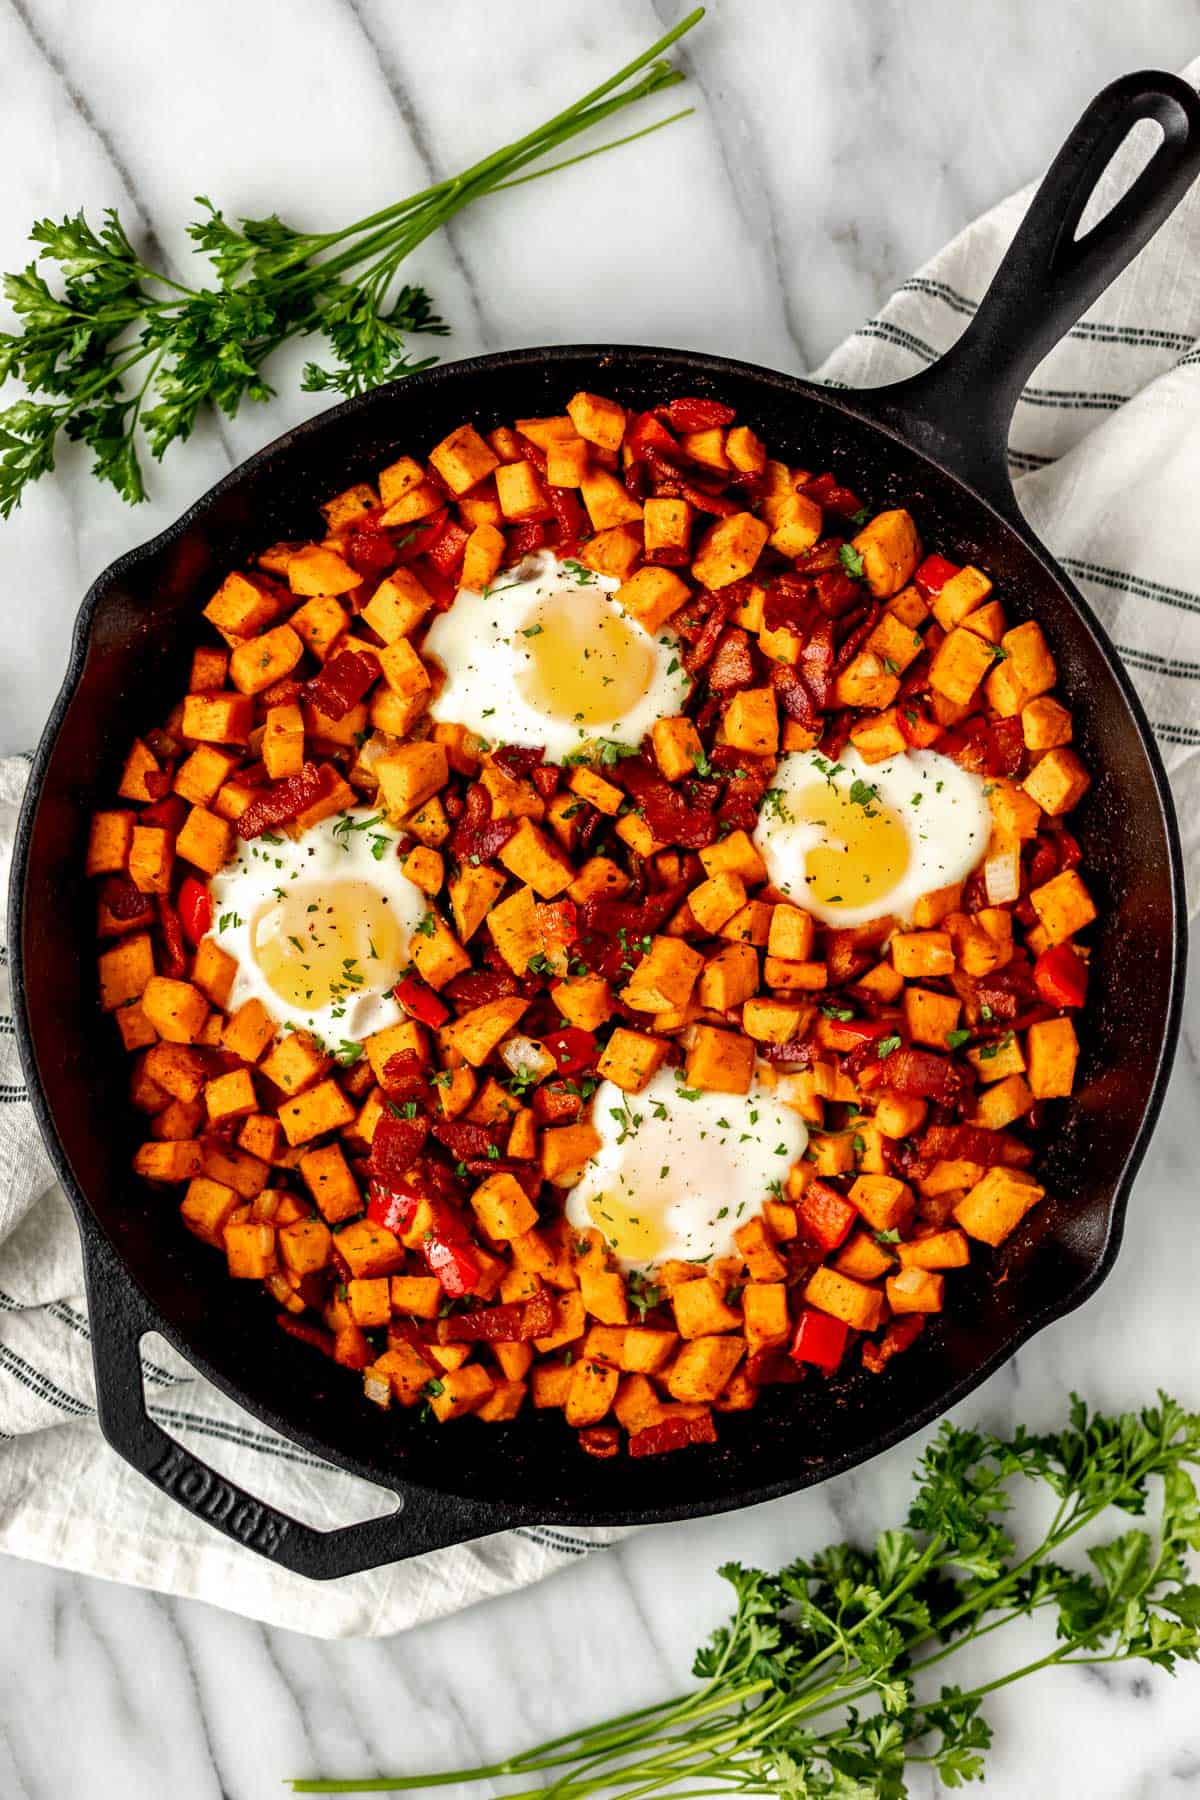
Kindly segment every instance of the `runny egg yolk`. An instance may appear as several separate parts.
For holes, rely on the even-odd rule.
[[[601,1233],[616,1256],[631,1263],[651,1264],[661,1257],[666,1241],[666,1236],[660,1218],[634,1209],[612,1193],[604,1192],[588,1198],[587,1210],[592,1223]]]
[[[275,994],[290,1006],[314,1009],[352,999],[358,993],[389,988],[398,977],[405,961],[401,925],[386,895],[361,880],[297,883],[282,900],[272,900],[262,907],[251,923],[251,946],[255,962]]]
[[[819,782],[787,795],[787,810],[795,821],[820,828],[825,841],[808,848],[805,867],[807,897],[827,906],[855,908],[883,899],[903,878],[910,864],[910,837],[898,815],[875,794],[865,802],[829,782]]]
[[[655,672],[655,658],[651,646],[619,612],[605,593],[570,592],[550,594],[532,610],[521,633],[530,659],[515,679],[521,695],[542,715],[584,724],[606,722],[632,708],[647,695]]]

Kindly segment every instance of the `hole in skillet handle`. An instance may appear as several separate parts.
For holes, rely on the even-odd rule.
[[[1048,170],[969,325],[945,355],[918,375],[863,395],[867,415],[906,439],[967,483],[1011,521],[1023,527],[1007,468],[1008,431],[1019,396],[1033,370],[1144,248],[1200,175],[1200,97],[1182,78],[1148,70],[1119,78],[1092,100]],[[1147,119],[1160,127],[1159,143],[1123,194],[1081,236],[1075,234],[1113,158],[1137,125]]]
[[[520,1521],[494,1507],[413,1488],[395,1489],[396,1509],[385,1515],[327,1531],[308,1525],[254,1496],[219,1473],[173,1438],[147,1411],[140,1354],[142,1337],[162,1328],[107,1245],[94,1230],[83,1232],[87,1296],[96,1380],[98,1422],[107,1441],[121,1457],[189,1513],[244,1547],[297,1574],[313,1580],[335,1579],[487,1535]]]

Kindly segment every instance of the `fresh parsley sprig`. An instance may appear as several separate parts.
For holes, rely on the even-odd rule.
[[[662,55],[704,16],[697,8],[638,57],[541,126],[456,175],[335,231],[306,233],[275,216],[231,222],[205,195],[196,197],[204,215],[187,230],[213,267],[217,285],[191,287],[145,262],[115,211],[108,208],[98,229],[81,213],[33,225],[34,260],[22,271],[3,276],[3,292],[18,317],[18,331],[0,334],[0,381],[21,380],[27,395],[0,413],[0,516],[9,517],[29,484],[53,470],[61,433],[89,446],[94,474],[132,503],[146,498],[138,443],[160,459],[172,443],[188,439],[201,413],[213,408],[233,417],[244,402],[266,402],[274,392],[263,370],[277,348],[294,338],[324,338],[333,362],[306,364],[303,388],[352,395],[427,366],[437,358],[411,355],[409,336],[445,336],[448,330],[423,287],[397,283],[399,267],[418,245],[476,199],[547,175],[645,136],[687,115],[685,111],[590,150],[537,167],[547,155],[634,104],[683,80]],[[57,265],[57,292],[38,265]]]
[[[1042,1436],[1019,1429],[1011,1440],[944,1424],[918,1466],[917,1489],[904,1526],[882,1532],[869,1551],[839,1543],[772,1574],[731,1564],[719,1570],[736,1594],[733,1617],[696,1656],[697,1689],[484,1767],[431,1776],[292,1781],[301,1794],[403,1791],[509,1776],[531,1778],[537,1785],[511,1790],[506,1800],[532,1800],[548,1791],[569,1800],[600,1794],[701,1796],[726,1791],[796,1800],[904,1800],[907,1768],[932,1766],[950,1789],[982,1776],[992,1733],[980,1709],[989,1694],[1042,1670],[1142,1661],[1172,1673],[1181,1661],[1200,1661],[1200,1587],[1189,1577],[1187,1551],[1200,1549],[1200,1508],[1192,1471],[1200,1465],[1200,1418],[1161,1394],[1158,1405],[1113,1417],[1092,1413],[1075,1398],[1065,1430]],[[1054,1626],[1045,1652],[969,1689],[940,1683],[944,1666],[971,1644],[1031,1616]],[[1036,1547],[1022,1555],[1007,1525],[1013,1487],[1030,1483],[1049,1500],[1050,1521]],[[1142,1518],[1155,1499],[1155,1529],[1133,1526],[1091,1547],[1073,1570],[1058,1561],[1063,1548],[1113,1507]],[[536,1778],[559,1771],[549,1791]]]

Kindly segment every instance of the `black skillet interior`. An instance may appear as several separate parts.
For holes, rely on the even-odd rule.
[[[947,389],[926,379],[872,396],[839,396],[751,366],[667,350],[584,347],[529,351],[441,367],[343,406],[288,435],[235,472],[165,535],[116,563],[93,588],[81,614],[65,686],[38,752],[19,839],[11,921],[21,1047],[40,1122],[78,1215],[87,1260],[102,1423],[118,1449],[176,1497],[243,1541],[310,1575],[332,1576],[522,1521],[643,1522],[730,1508],[799,1488],[864,1459],[943,1411],[1045,1323],[1081,1302],[1112,1265],[1127,1191],[1158,1107],[1177,1023],[1182,936],[1178,857],[1163,776],[1136,702],[1080,599],[1026,531],[893,431],[949,456],[958,427]],[[949,1287],[949,1309],[919,1346],[883,1374],[768,1391],[753,1413],[724,1417],[716,1448],[645,1464],[584,1459],[557,1417],[527,1412],[506,1428],[433,1430],[411,1413],[380,1417],[349,1376],[279,1331],[264,1296],[229,1284],[222,1263],[180,1230],[175,1207],[128,1175],[136,1132],[125,1101],[125,1071],[95,1002],[92,902],[81,873],[88,812],[113,787],[130,735],[157,722],[184,681],[203,603],[224,573],[273,540],[312,534],[319,500],[405,451],[424,451],[467,416],[486,428],[519,415],[557,412],[578,387],[595,388],[637,407],[680,393],[716,394],[788,461],[833,470],[872,504],[911,507],[929,544],[989,569],[1013,619],[1038,616],[1051,640],[1095,787],[1077,816],[1090,882],[1106,922],[1095,951],[1080,1088],[1053,1136],[1044,1176],[1054,1200],[1034,1213],[1003,1252],[1004,1282],[986,1257]],[[148,1329],[159,1329],[208,1377],[267,1423],[330,1460],[402,1493],[403,1515],[323,1536],[260,1506],[173,1446],[145,1412],[135,1346]],[[1124,263],[1179,196],[1160,175],[1151,225],[1142,213],[1108,260]],[[971,471],[1006,508],[1002,434]],[[1196,173],[1196,99],[1185,89],[1189,171]],[[1179,105],[1172,77],[1152,77],[1151,94]],[[1037,347],[1029,331],[1012,357],[1025,363]]]

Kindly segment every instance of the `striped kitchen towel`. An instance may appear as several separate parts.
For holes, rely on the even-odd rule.
[[[517,1531],[324,1586],[309,1585],[198,1524],[126,1467],[103,1444],[96,1423],[77,1234],[63,1196],[53,1186],[24,1092],[13,1041],[5,971],[0,967],[0,1548],[55,1564],[214,1602],[260,1619],[325,1636],[387,1633],[529,1582],[620,1533],[553,1530]],[[1200,888],[1200,571],[1195,569],[1188,524],[1200,483],[1200,193],[1196,190],[1138,262],[1038,370],[1017,411],[1011,450],[1018,495],[1033,525],[1084,588],[1123,654],[1157,733],[1175,787],[1194,903]],[[145,1346],[144,1371],[152,1409],[165,1428],[244,1487],[320,1526],[386,1511],[387,1498],[273,1435],[196,1377],[165,1343]],[[1001,205],[961,236],[827,362],[821,377],[854,386],[876,385],[907,375],[946,349],[971,315],[1029,196],[1022,194]],[[27,765],[16,758],[0,765],[0,859],[8,854]]]

